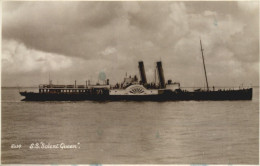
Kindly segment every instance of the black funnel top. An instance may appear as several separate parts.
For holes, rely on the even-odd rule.
[[[161,88],[165,88],[165,81],[164,74],[162,66],[162,62],[160,61],[157,62],[157,67],[159,79],[159,84]]]
[[[143,61],[139,61],[139,67],[138,65],[140,73],[141,81],[142,84],[147,84],[147,81],[145,72],[144,65]]]

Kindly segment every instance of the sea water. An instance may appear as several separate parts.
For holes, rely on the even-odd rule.
[[[254,88],[253,93],[253,99],[248,101],[196,101],[150,102],[96,102],[90,101],[68,102],[40,102],[20,101],[24,98],[19,95],[19,90],[16,88],[2,88],[2,163],[6,164],[10,163],[25,164],[258,164],[259,158],[259,97],[258,88]]]

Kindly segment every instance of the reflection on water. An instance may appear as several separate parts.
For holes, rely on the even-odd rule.
[[[20,163],[27,164],[31,163],[52,164],[91,164],[95,163],[112,164],[190,164],[258,164],[258,125],[258,89],[254,89],[253,101],[199,101],[159,102],[94,102],[90,101],[70,102],[24,102],[16,89],[8,88],[10,89],[2,89],[2,163]],[[79,143],[80,148],[72,149],[29,149],[31,144],[41,142],[48,144],[58,144],[62,143],[70,145]],[[22,144],[22,149],[12,149],[11,144]]]

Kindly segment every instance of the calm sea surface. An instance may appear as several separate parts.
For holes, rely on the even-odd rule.
[[[95,164],[99,163],[106,164],[207,164],[258,164],[259,156],[259,97],[258,88],[254,88],[253,101],[199,101],[159,102],[94,102],[90,101],[70,102],[29,102],[21,101],[22,97],[19,94],[19,90],[14,88],[2,88],[2,163],[45,164]],[[44,144],[57,145],[58,148],[30,148],[30,145],[43,142]],[[73,145],[77,148],[65,149],[60,147],[64,145]],[[21,149],[11,148],[12,144],[17,145],[22,144]]]

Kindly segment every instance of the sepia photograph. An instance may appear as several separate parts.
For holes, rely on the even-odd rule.
[[[208,165],[214,164],[231,165],[259,165],[259,0],[253,1],[5,1],[1,2],[2,7],[1,74],[1,164],[88,164],[92,165],[111,164],[169,164]]]

